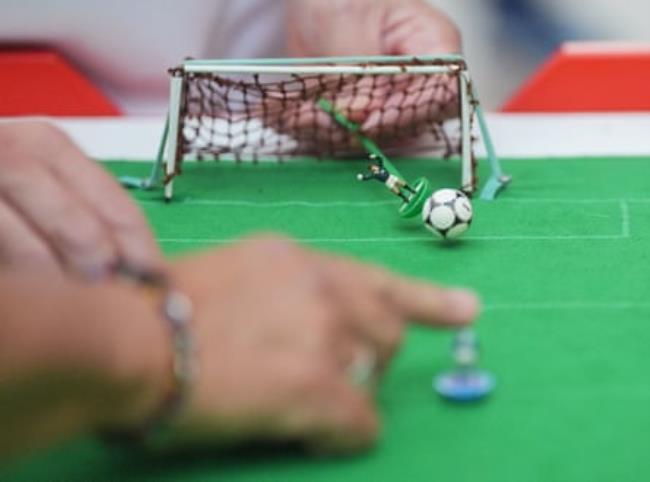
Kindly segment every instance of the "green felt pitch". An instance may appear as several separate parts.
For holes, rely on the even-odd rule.
[[[403,273],[448,284],[470,286],[480,293],[484,307],[477,324],[482,350],[481,365],[495,373],[499,387],[485,403],[462,407],[442,401],[431,389],[432,376],[451,366],[451,333],[413,327],[377,394],[384,427],[376,447],[365,454],[341,459],[311,458],[285,448],[216,453],[207,448],[173,456],[151,455],[108,449],[93,439],[75,440],[0,471],[2,482],[50,480],[81,481],[284,481],[468,481],[497,482],[650,480],[650,382],[650,159],[646,158],[507,160],[504,167],[519,180],[494,203],[474,199],[475,219],[467,236],[456,243],[439,243],[416,223],[396,215],[393,201],[382,191],[362,188],[353,176],[366,163],[310,161],[252,165],[220,163],[187,164],[173,203],[164,204],[161,192],[134,191],[165,252],[171,256],[225,244],[250,233],[273,230],[289,234],[309,246],[374,262]],[[426,175],[434,189],[452,184],[458,174],[458,163],[403,160],[397,165],[406,176]],[[112,163],[107,166],[116,174],[142,176],[150,167],[141,163]]]

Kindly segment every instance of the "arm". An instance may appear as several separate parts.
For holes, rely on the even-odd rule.
[[[114,282],[91,286],[63,280],[57,277],[24,275],[7,272],[0,276],[0,427],[0,458],[15,455],[30,449],[48,445],[62,439],[104,427],[129,427],[151,412],[159,401],[167,375],[168,343],[164,327],[151,303],[132,287]]]
[[[357,174],[357,180],[362,181],[366,181],[371,180],[375,178],[375,175],[372,173],[368,173],[362,174],[364,173],[361,173]]]
[[[417,320],[432,326],[460,326],[470,323],[478,311],[476,297],[462,290],[448,290],[391,274],[372,266],[313,252],[281,238],[260,238],[179,260],[167,268],[176,287],[191,298],[195,308],[192,328],[197,345],[198,374],[187,403],[174,421],[179,441],[219,443],[229,445],[255,440],[296,440],[322,451],[340,452],[360,449],[372,443],[378,435],[378,419],[370,387],[354,383],[349,370],[359,352],[372,351],[377,361],[373,376],[379,377],[399,345],[406,320]],[[0,276],[0,427],[0,458],[102,428],[115,429],[137,427],[160,405],[169,376],[170,342],[158,308],[137,289],[111,280],[95,286],[9,273]]]

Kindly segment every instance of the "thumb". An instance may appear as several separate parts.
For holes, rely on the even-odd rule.
[[[430,55],[456,53],[460,53],[462,49],[461,36],[459,30],[450,18],[441,11],[431,6],[422,0],[390,0],[388,4],[381,31],[381,43],[384,49],[383,54],[400,55]]]

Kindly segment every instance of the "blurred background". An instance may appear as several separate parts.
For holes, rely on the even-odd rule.
[[[429,0],[431,4],[445,11],[459,26],[463,35],[465,53],[482,102],[488,110],[498,109],[509,96],[563,41],[580,40],[613,40],[617,41],[650,42],[650,0],[628,0],[624,1],[606,0]]]

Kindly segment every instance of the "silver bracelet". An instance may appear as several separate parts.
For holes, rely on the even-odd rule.
[[[115,269],[116,275],[148,288],[163,292],[161,314],[170,334],[172,350],[171,371],[171,383],[168,391],[156,410],[140,424],[138,428],[127,433],[109,434],[108,438],[123,441],[129,440],[156,446],[164,442],[170,432],[171,422],[182,410],[189,399],[198,369],[196,361],[196,346],[190,326],[193,318],[193,305],[189,297],[173,288],[167,275],[163,272],[144,269],[120,262]]]

